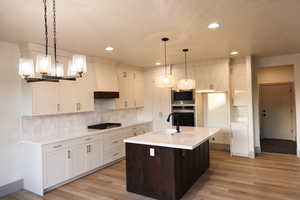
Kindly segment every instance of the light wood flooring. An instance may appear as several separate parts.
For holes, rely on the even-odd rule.
[[[211,168],[200,178],[183,198],[185,200],[234,200],[300,200],[300,159],[293,155],[264,153],[260,155],[255,159],[232,157],[227,152],[211,151]],[[145,197],[126,192],[125,171],[125,161],[122,161],[110,167],[78,180],[47,193],[44,197],[39,197],[29,192],[23,190],[3,198],[6,200],[39,200],[43,199],[48,200],[146,200],[151,198]]]

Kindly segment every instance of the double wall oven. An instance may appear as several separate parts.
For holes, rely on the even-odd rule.
[[[178,124],[181,126],[195,126],[195,95],[194,90],[184,91],[177,91],[173,90],[172,93],[172,110],[175,114],[173,117],[172,124],[174,125]]]

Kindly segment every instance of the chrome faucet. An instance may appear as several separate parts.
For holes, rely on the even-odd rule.
[[[177,133],[181,133],[180,132],[179,120],[177,118],[176,123],[176,127]],[[167,122],[171,122],[170,121],[171,116],[175,116],[177,114],[173,112],[171,113],[170,113],[167,119]]]

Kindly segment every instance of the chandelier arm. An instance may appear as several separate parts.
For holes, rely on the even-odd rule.
[[[47,0],[43,0],[44,8],[44,19],[45,35],[45,49],[46,47],[45,51],[46,57],[48,54],[48,26],[47,22],[48,24],[47,15]]]

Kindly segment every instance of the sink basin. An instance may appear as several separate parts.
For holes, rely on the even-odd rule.
[[[165,134],[172,135],[178,132],[177,131],[176,129],[164,129],[160,131],[157,132]]]

